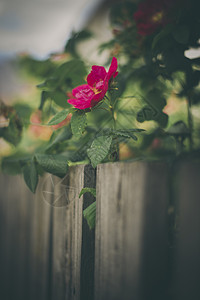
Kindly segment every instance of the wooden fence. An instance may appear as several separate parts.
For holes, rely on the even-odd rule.
[[[36,196],[29,192],[20,176],[12,177],[1,174],[0,179],[1,196],[0,201],[0,299],[5,300],[149,300],[200,300],[200,201],[199,192],[200,172],[199,163],[183,163],[172,166],[162,162],[133,162],[131,163],[116,163],[99,165],[96,173],[92,167],[83,165],[72,167],[64,179],[60,179],[49,174],[45,175],[40,181]],[[82,214],[83,210],[95,200],[88,192],[79,199],[78,195],[83,187],[96,187],[97,189],[97,201],[96,230],[90,230]]]

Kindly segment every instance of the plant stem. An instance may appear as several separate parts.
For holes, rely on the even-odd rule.
[[[193,131],[193,121],[191,109],[191,101],[190,96],[188,96],[187,107],[188,116],[188,120],[189,134],[190,132],[189,139],[189,150],[191,151],[193,148],[193,135],[192,137]]]
[[[119,161],[119,144],[118,137],[116,137],[115,151],[113,153],[113,157],[115,161]],[[112,105],[110,105],[110,109],[112,117],[113,123],[113,129],[116,130],[116,121],[114,113],[115,113]]]

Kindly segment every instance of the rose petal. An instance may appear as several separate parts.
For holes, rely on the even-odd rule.
[[[94,93],[90,86],[88,84],[84,84],[84,85],[79,86],[73,89],[72,92],[73,96],[78,99],[83,99],[87,100],[89,98],[87,97],[92,97]]]
[[[88,84],[92,87],[96,85],[99,81],[103,81],[105,78],[107,73],[104,67],[100,66],[98,66],[94,65],[93,67],[92,65],[92,70],[88,76],[87,75],[87,80]]]
[[[117,60],[114,56],[111,62],[111,64],[106,77],[108,81],[110,80],[112,76],[115,78],[117,76],[118,72],[116,72],[118,65]]]
[[[88,101],[81,100],[75,99],[70,99],[69,98],[68,103],[72,105],[76,108],[81,109],[85,109],[91,107],[91,99],[88,99]]]
[[[79,86],[73,89],[72,92],[72,93],[75,98],[71,99],[68,100],[68,103],[72,104],[75,108],[82,109],[89,108],[91,103],[91,101],[94,95],[95,95],[94,92],[88,84],[84,84],[84,85]]]

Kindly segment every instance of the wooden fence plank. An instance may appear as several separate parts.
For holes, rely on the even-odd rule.
[[[90,187],[94,187],[95,181],[94,171],[91,167],[82,165],[83,166],[76,166],[71,168],[64,180],[54,179],[55,185],[54,194],[53,217],[53,229],[52,233],[53,238],[52,247],[52,284],[51,299],[68,300],[76,300],[93,299],[93,294],[94,261],[94,230],[92,234],[83,218],[83,209],[93,201],[90,196],[86,196],[79,198],[79,193],[84,186]],[[85,269],[85,262],[93,271],[93,272],[88,273],[88,269]],[[62,198],[57,198],[59,194]],[[84,297],[86,293],[87,298]]]
[[[30,240],[32,250],[30,256],[31,261],[30,266],[30,272],[32,275],[30,281],[30,290],[29,297],[31,300],[38,299],[45,300],[50,298],[49,290],[50,286],[50,265],[51,247],[50,243],[51,239],[52,215],[52,208],[50,204],[53,200],[52,201],[53,196],[52,189],[53,189],[51,180],[48,180],[49,176],[50,175],[46,174],[40,180],[34,200],[33,214],[30,221],[32,226],[31,237],[31,242]]]
[[[200,298],[200,223],[200,198],[199,194],[200,172],[200,163],[186,163],[181,165],[178,174],[178,187],[177,198],[179,215],[178,216],[178,224],[179,230],[178,235],[176,255],[176,266],[174,282],[175,286],[175,300],[199,300]]]
[[[52,221],[52,252],[51,263],[52,267],[51,284],[51,299],[54,300],[58,299],[63,300],[65,299],[67,285],[66,287],[66,274],[67,270],[66,253],[66,244],[68,241],[68,236],[67,231],[70,221],[67,217],[67,213],[68,199],[67,190],[69,178],[68,175],[65,179],[61,179],[57,177],[53,177],[54,187],[54,203],[52,203],[53,216]]]
[[[72,300],[80,300],[80,277],[81,255],[81,251],[82,229],[82,217],[83,205],[82,198],[79,200],[78,196],[81,190],[84,186],[84,167],[78,166],[74,168],[71,168],[70,173],[70,187],[76,190],[70,189],[68,195],[70,200],[69,211],[68,211],[70,215],[71,219],[71,243],[70,247],[69,258],[71,262],[70,271],[68,278],[71,277],[70,279],[71,283],[70,288],[70,294],[67,299]],[[79,177],[79,183],[77,180]]]
[[[0,256],[1,264],[1,271],[2,281],[1,279],[3,299],[26,299],[28,290],[27,283],[28,276],[27,271],[27,267],[29,255],[29,237],[30,233],[29,229],[30,211],[30,204],[33,199],[33,196],[31,192],[25,189],[24,181],[21,176],[17,176],[13,177],[5,175],[1,175],[1,187],[0,212],[2,217],[1,220],[1,252]]]
[[[163,295],[165,291],[165,278],[167,270],[167,217],[168,195],[168,171],[166,165],[161,163],[155,163],[135,162],[133,163],[120,163],[99,165],[97,171],[97,204],[95,254],[95,300],[110,299],[108,300],[157,299],[164,299]]]

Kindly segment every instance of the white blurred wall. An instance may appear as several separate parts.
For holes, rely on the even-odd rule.
[[[102,1],[103,0],[21,0],[0,0],[0,34],[1,38],[0,49],[0,57],[2,53],[9,54],[26,51],[38,57],[43,58],[51,52],[61,51],[61,50],[65,43],[67,38],[72,30],[79,30],[86,22],[89,16]]]

